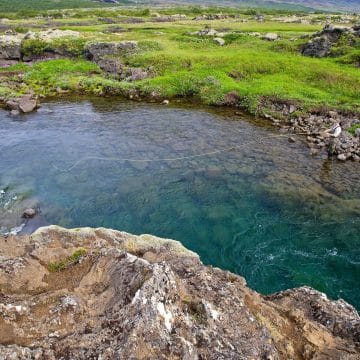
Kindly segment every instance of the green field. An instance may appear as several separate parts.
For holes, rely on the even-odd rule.
[[[67,30],[80,31],[80,38],[63,45],[70,47],[75,58],[41,62],[33,66],[19,65],[24,76],[21,86],[14,87],[11,83],[3,83],[0,88],[0,94],[19,94],[33,88],[37,94],[54,95],[58,89],[99,94],[127,94],[133,89],[144,98],[155,92],[162,98],[193,98],[203,103],[215,105],[226,103],[229,93],[236,94],[242,107],[252,113],[263,113],[269,101],[297,103],[305,112],[326,107],[360,112],[360,72],[357,65],[360,61],[360,44],[350,47],[346,44],[340,45],[333,57],[320,59],[305,57],[300,54],[300,46],[309,40],[305,37],[322,28],[323,15],[303,15],[304,22],[285,22],[286,15],[269,15],[265,22],[254,21],[251,13],[229,9],[229,19],[192,21],[198,13],[197,9],[183,8],[188,18],[169,22],[158,22],[155,17],[176,13],[174,8],[155,11],[147,9],[125,9],[119,9],[67,11],[65,18],[55,17],[50,26],[47,20],[30,18],[8,20],[8,25],[25,31],[49,26]],[[152,77],[135,82],[119,81],[101,71],[96,65],[85,60],[83,54],[86,43],[101,41],[117,41],[134,40],[139,41],[139,51],[122,59],[125,66],[150,69]],[[219,46],[209,37],[202,37],[192,34],[206,26],[225,32],[225,46]],[[42,45],[35,42],[24,44],[24,51],[42,51]],[[260,39],[266,32],[276,32],[281,39],[273,42]],[[134,17],[142,19],[143,23],[133,23],[126,20]],[[122,30],[117,33],[106,32],[115,25]],[[259,32],[260,36],[252,36],[249,32]],[[100,15],[106,17],[105,22]]]
[[[101,7],[107,6],[111,6],[111,4],[106,4],[99,2],[101,1],[96,2],[92,0],[0,0],[0,12],[25,12],[29,11],[31,12],[41,10],[67,9],[86,8]],[[122,3],[126,4],[126,1],[122,1]]]

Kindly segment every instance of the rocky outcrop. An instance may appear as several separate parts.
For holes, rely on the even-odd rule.
[[[38,40],[45,43],[50,43],[54,40],[62,38],[80,38],[80,33],[75,31],[67,30],[49,29],[49,30],[37,32],[37,33],[31,31],[24,34],[19,34],[15,33],[7,35],[0,35],[0,59],[11,60],[18,60],[31,61],[32,57],[27,56],[23,57],[23,47],[24,41],[29,40]],[[56,49],[52,50],[56,53]]]
[[[262,39],[269,41],[274,41],[279,39],[280,38],[278,34],[274,33],[266,33],[266,34],[262,36]]]
[[[23,36],[15,35],[4,35],[0,36],[0,59],[13,60],[19,60],[21,57],[21,45],[23,38]]]
[[[83,228],[70,230],[53,226],[37,230],[32,236],[0,238],[0,287],[1,291],[0,314],[0,358],[13,359],[259,359],[360,359],[360,320],[355,308],[341,300],[331,302],[325,295],[306,287],[290,290],[267,296],[262,296],[248,288],[243,278],[220,269],[204,266],[196,254],[186,249],[178,242],[147,235],[136,236],[112,230]]]
[[[138,43],[135,41],[123,41],[121,42],[97,42],[88,44],[87,49],[86,47],[87,57],[91,60],[96,61],[103,58],[107,56],[114,56],[114,57],[127,55],[136,52],[138,48]]]
[[[118,43],[112,42],[97,42],[88,45],[86,49],[87,58],[97,63],[102,70],[110,74],[120,80],[134,81],[146,79],[150,76],[150,71],[146,69],[126,66],[125,62],[123,61],[128,55],[133,54],[138,50],[138,43],[135,41],[123,41]]]
[[[360,37],[359,25],[354,25],[351,29],[350,27],[338,26],[326,25],[322,31],[315,34],[309,42],[303,46],[301,51],[303,55],[307,56],[316,57],[325,57],[331,55],[332,47],[338,43],[343,36],[346,42],[350,45],[355,45],[356,43],[355,39]]]
[[[32,32],[30,31],[25,34],[24,39],[30,40],[41,40],[47,42],[49,42],[56,39],[65,38],[77,38],[81,37],[80,32],[76,31],[68,30],[50,29],[38,32]]]

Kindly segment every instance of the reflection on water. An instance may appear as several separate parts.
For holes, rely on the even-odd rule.
[[[0,190],[6,188],[6,193],[0,196],[0,226],[14,226],[22,209],[36,201],[43,212],[35,224],[53,223],[68,227],[89,226],[103,226],[135,233],[148,233],[180,240],[189,248],[199,253],[203,261],[243,275],[251,287],[265,293],[305,284],[310,285],[336,298],[342,297],[360,308],[360,195],[359,166],[352,163],[340,164],[324,158],[311,158],[300,139],[294,144],[288,143],[286,136],[279,136],[271,129],[222,111],[132,103],[97,99],[92,101],[48,103],[37,113],[15,119],[4,112],[0,112]],[[5,200],[19,195],[11,207],[13,211],[4,208]],[[139,159],[156,161],[131,161],[123,159]],[[227,151],[215,153],[219,148]]]

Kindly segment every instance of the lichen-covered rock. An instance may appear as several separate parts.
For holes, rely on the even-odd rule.
[[[332,302],[323,294],[309,288],[295,289],[264,297],[247,288],[243,278],[225,271],[203,265],[196,254],[183,247],[179,242],[146,235],[137,236],[112,230],[86,228],[69,230],[54,226],[39,229],[32,236],[0,238],[0,285],[2,296],[0,302],[0,358],[15,359],[191,359],[359,359],[359,316],[353,307],[341,300]]]

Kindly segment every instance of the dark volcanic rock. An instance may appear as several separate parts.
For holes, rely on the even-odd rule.
[[[112,230],[87,228],[70,230],[53,226],[40,229],[31,236],[0,238],[0,285],[2,292],[0,307],[0,358],[9,359],[177,359],[295,359],[339,359],[359,360],[359,315],[353,307],[343,301],[330,301],[325,295],[306,287],[287,291],[264,297],[249,289],[243,278],[225,271],[203,265],[196,254],[186,249],[176,241],[157,238],[149,235],[136,236]]]
[[[320,37],[316,37],[309,42],[305,45],[302,51],[302,54],[306,56],[317,57],[324,57],[329,55],[331,51],[332,42],[325,36],[318,36]]]
[[[328,56],[331,54],[332,46],[338,43],[339,40],[344,36],[351,47],[355,45],[354,37],[359,37],[360,35],[357,30],[356,24],[353,28],[337,26],[326,25],[321,32],[314,34],[313,38],[309,42],[303,46],[301,51],[303,55],[308,56],[321,58],[322,57]]]

